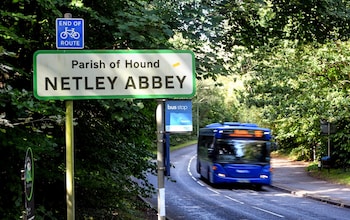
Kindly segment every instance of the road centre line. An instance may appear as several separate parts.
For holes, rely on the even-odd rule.
[[[244,204],[244,202],[242,202],[229,196],[225,196],[226,198],[235,202],[242,204]]]
[[[205,186],[201,181],[197,180],[196,182],[203,187]]]
[[[272,215],[282,218],[285,218],[285,216],[281,215],[278,214],[264,209],[254,206],[251,207],[258,210],[259,210]]]
[[[221,195],[221,193],[209,187],[205,187],[210,191],[213,192],[213,193]]]
[[[188,173],[199,185],[204,186],[206,186],[200,182],[191,172],[190,169],[192,162],[196,157],[196,155],[194,155],[190,160],[188,164],[187,171]],[[285,218],[285,216],[275,213],[271,211],[266,210],[255,206],[250,206],[253,208],[260,211],[276,216],[280,218]],[[244,205],[245,203],[233,198],[229,196],[223,196],[226,198],[230,200],[238,203]],[[214,194],[222,195],[221,193],[207,186],[206,188],[210,191],[216,193]]]

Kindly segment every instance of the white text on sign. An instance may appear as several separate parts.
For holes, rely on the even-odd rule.
[[[61,26],[80,26],[82,25],[82,21],[80,20],[72,20],[74,21],[68,20],[60,20],[59,22],[58,20],[58,25]]]
[[[188,107],[187,105],[171,105],[167,104],[167,109],[170,110],[179,110],[182,111],[180,110],[185,111],[189,108]]]

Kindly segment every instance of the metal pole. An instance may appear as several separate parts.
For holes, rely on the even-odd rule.
[[[197,132],[197,138],[199,135],[199,103],[198,101],[197,106],[196,112],[197,122],[196,128]]]
[[[164,132],[165,134],[164,127],[164,101],[166,100],[157,100],[156,118],[157,130],[157,162],[158,184],[158,220],[165,220],[166,213],[165,210],[165,196],[164,177],[164,169],[165,171],[164,162]]]
[[[328,157],[330,157],[330,122],[328,122],[328,128],[327,126],[328,134]]]
[[[73,101],[66,101],[66,191],[67,213],[67,220],[74,220],[75,218],[75,204],[74,183],[74,148],[73,115]]]
[[[74,180],[74,137],[73,114],[73,101],[69,100],[67,101],[66,102],[66,192],[67,214],[67,220],[74,220],[75,218],[75,203]],[[63,18],[72,18],[72,14],[70,13],[65,13]]]

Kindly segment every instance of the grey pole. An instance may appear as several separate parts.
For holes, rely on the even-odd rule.
[[[156,116],[157,132],[157,163],[158,185],[158,220],[164,220],[166,219],[165,204],[165,196],[164,177],[164,173],[165,169],[164,164],[164,132],[165,134],[164,127],[165,122],[164,117],[164,101],[166,101],[162,99],[158,99],[157,102]]]
[[[328,136],[328,157],[332,156],[329,154],[331,154],[330,149],[330,125],[331,125],[329,121],[328,124],[327,130]]]

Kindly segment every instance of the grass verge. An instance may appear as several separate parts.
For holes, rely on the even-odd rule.
[[[170,149],[172,151],[180,149],[188,146],[193,145],[197,143],[197,140],[191,140],[193,141],[189,141],[185,143],[174,146],[171,146]]]
[[[310,176],[327,181],[334,183],[336,183],[346,185],[350,187],[350,171],[348,170],[341,169],[335,168],[325,169],[327,168],[321,169],[318,168],[318,164],[317,162],[313,162],[312,164],[311,162],[307,168],[307,172],[308,171]]]

